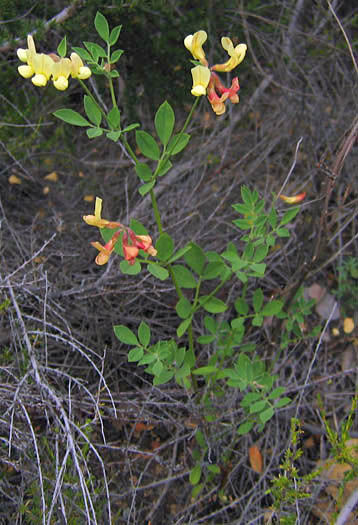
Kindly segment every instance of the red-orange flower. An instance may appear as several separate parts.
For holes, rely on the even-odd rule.
[[[104,246],[100,243],[98,242],[92,242],[91,245],[96,248],[100,252],[97,256],[95,260],[96,264],[101,265],[103,265],[107,263],[111,254],[113,251],[116,243],[121,233],[121,231],[117,231],[112,237]]]
[[[279,197],[285,202],[289,204],[293,204],[301,202],[306,196],[306,192],[303,192],[295,196],[287,196],[280,194]]]
[[[131,235],[131,237],[134,243],[138,248],[143,250],[149,254],[154,256],[157,255],[157,251],[152,245],[152,240],[150,236],[146,235],[135,235],[134,233],[134,239]]]

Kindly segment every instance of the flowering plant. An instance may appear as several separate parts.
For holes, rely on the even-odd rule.
[[[236,68],[243,60],[245,56],[247,48],[246,44],[239,44],[235,47],[229,37],[222,37],[222,47],[227,51],[229,58],[225,63],[213,65],[210,69],[202,46],[207,38],[206,32],[202,30],[192,35],[188,35],[183,42],[185,46],[199,62],[191,71],[193,79],[193,86],[191,92],[194,96],[201,96],[206,94],[214,112],[218,115],[222,115],[226,110],[225,103],[228,98],[232,103],[237,104],[239,100],[238,92],[240,88],[239,84],[238,77],[233,78],[230,88],[224,86],[215,71],[229,72]]]
[[[31,78],[35,86],[43,87],[52,79],[55,89],[67,90],[69,77],[76,78],[86,92],[83,99],[85,116],[71,109],[59,109],[53,114],[68,124],[85,128],[89,140],[104,135],[110,140],[121,143],[132,160],[139,183],[139,194],[150,196],[157,229],[155,246],[144,225],[135,220],[129,225],[101,218],[102,198],[96,197],[94,214],[82,217],[87,224],[98,228],[104,242],[94,241],[90,244],[98,251],[95,261],[98,265],[105,265],[113,253],[121,255],[120,272],[133,276],[140,273],[143,265],[157,280],[171,280],[177,296],[175,308],[178,318],[175,336],[167,340],[156,340],[150,326],[142,320],[136,332],[124,325],[114,325],[114,332],[119,341],[128,348],[128,360],[146,368],[145,372],[153,376],[153,384],[160,385],[174,380],[204,406],[203,417],[209,422],[216,420],[211,396],[219,396],[224,388],[236,388],[244,393],[241,403],[247,417],[238,426],[238,434],[245,434],[255,427],[260,430],[273,415],[274,410],[289,403],[290,399],[282,396],[284,387],[274,387],[276,377],[255,352],[255,345],[246,341],[245,336],[250,328],[263,326],[264,321],[276,316],[281,321],[288,316],[281,299],[265,299],[262,289],[258,286],[250,298],[248,291],[249,279],[261,280],[266,272],[265,260],[277,239],[290,236],[286,225],[300,212],[298,206],[281,213],[275,209],[276,197],[271,208],[265,212],[265,203],[256,191],[243,186],[241,190],[242,202],[232,206],[239,217],[232,222],[242,231],[241,252],[232,242],[219,253],[208,251],[190,240],[183,248],[176,249],[174,240],[164,229],[155,191],[156,182],[171,170],[174,157],[186,148],[190,140],[187,129],[201,96],[206,96],[216,116],[225,114],[227,100],[234,104],[239,102],[239,77],[232,78],[230,87],[225,87],[217,73],[232,71],[245,59],[247,44],[234,45],[230,37],[223,37],[221,43],[229,58],[225,62],[209,66],[203,47],[208,35],[201,30],[185,38],[184,44],[194,58],[192,72],[194,103],[181,130],[175,132],[175,112],[167,101],[158,108],[154,120],[155,136],[139,128],[137,122],[123,128],[113,81],[119,74],[115,66],[123,51],[119,49],[112,50],[120,35],[121,25],[110,30],[107,19],[100,13],[96,14],[95,27],[106,46],[85,42],[85,48],[77,48],[66,58],[66,38],[59,44],[58,55],[37,54],[32,36],[28,36],[28,49],[18,49],[18,58],[27,65],[19,66],[19,73],[25,78]],[[106,76],[112,107],[107,113],[97,95],[91,92],[84,82],[92,74]],[[217,295],[231,278],[242,283],[242,290],[231,307]],[[197,362],[200,345],[207,347],[208,362]],[[197,486],[202,472],[198,459],[191,481]],[[206,334],[197,336],[193,323],[198,317]],[[288,203],[297,203],[305,197],[301,195],[294,197],[280,197]],[[137,150],[131,145],[127,135],[133,131]],[[202,292],[204,281],[207,291]]]

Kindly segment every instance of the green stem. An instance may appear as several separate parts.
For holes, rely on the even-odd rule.
[[[109,86],[111,97],[113,107],[118,108],[117,102],[116,99],[113,85],[113,81],[112,77],[109,76],[107,77],[109,81]]]
[[[133,150],[129,144],[125,135],[126,134],[122,134],[121,138],[126,149],[131,158],[133,159],[136,164],[139,162],[138,159]]]
[[[199,97],[197,97],[193,104],[186,120],[179,134],[168,151],[164,148],[163,152],[159,160],[153,176],[155,179],[162,163],[165,159],[170,157],[171,152],[172,152],[191,121],[194,111],[199,101]],[[155,193],[152,188],[149,193],[151,198],[152,206],[159,234],[163,234],[164,232],[160,213]],[[180,299],[184,297],[183,292],[178,283],[170,263],[167,267],[171,279],[175,287],[178,298]],[[188,327],[188,333],[189,351],[195,360],[193,329],[192,323]],[[195,392],[198,392],[198,387],[196,377],[190,374],[192,384]],[[127,150],[133,159],[138,162],[133,152],[131,154],[130,148],[128,143],[125,143]]]
[[[98,107],[102,115],[107,122],[107,115],[106,113],[101,106],[101,104],[99,104],[87,86],[81,79],[77,79],[78,81],[81,85],[83,89],[86,93],[95,103]]]

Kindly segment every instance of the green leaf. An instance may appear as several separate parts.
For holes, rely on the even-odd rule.
[[[191,493],[191,499],[194,500],[195,500],[203,489],[204,485],[203,483],[200,483],[194,487]]]
[[[248,230],[252,228],[252,222],[251,220],[243,219],[237,219],[232,222],[236,225],[236,226],[242,230]]]
[[[139,127],[141,125],[138,123],[135,123],[131,124],[125,127],[122,131],[122,133],[126,133],[130,131]]]
[[[117,142],[122,133],[122,131],[111,131],[106,133],[106,137],[114,142]]]
[[[81,115],[77,112],[71,109],[60,109],[53,113],[57,118],[58,118],[69,124],[71,124],[77,126],[90,126],[90,122],[88,121]]]
[[[211,366],[209,365],[207,366],[201,367],[192,371],[192,374],[195,375],[200,375],[205,376],[218,372],[218,370],[215,366]]]
[[[252,273],[253,271],[252,275],[259,277],[263,277],[265,273],[266,268],[266,264],[264,263],[251,263],[250,265],[250,269]]]
[[[185,356],[185,347],[181,347],[175,350],[175,363],[177,367],[180,367],[183,363]]]
[[[277,236],[281,238],[285,238],[290,237],[290,233],[288,229],[286,228],[280,228],[276,230],[276,232]]]
[[[266,423],[268,421],[273,417],[274,413],[274,409],[271,407],[270,407],[263,411],[259,414],[259,418],[262,423]]]
[[[189,300],[185,297],[181,297],[177,303],[176,306],[176,311],[178,315],[181,319],[187,319],[191,314],[192,309],[192,305]]]
[[[251,406],[254,402],[255,402],[261,399],[261,395],[258,393],[252,392],[248,392],[250,393],[246,394],[240,404],[243,408]]]
[[[186,262],[191,269],[199,275],[202,275],[203,270],[206,260],[205,254],[201,248],[193,242],[189,244],[190,250],[185,253],[184,258]]]
[[[92,98],[93,97],[87,96],[89,95],[84,95],[84,106],[86,114],[90,121],[98,127],[100,125],[102,118],[101,112],[99,108]]]
[[[187,145],[189,141],[190,137],[190,135],[186,133],[181,134],[183,135],[178,134],[173,136],[169,143],[168,148],[168,153],[172,156],[177,154],[183,150]]]
[[[153,160],[159,160],[160,156],[160,151],[158,146],[154,139],[150,134],[146,132],[141,130],[137,130],[135,134],[136,138],[136,142],[139,149],[144,156],[149,158]]]
[[[216,336],[214,335],[203,335],[198,337],[197,340],[200,344],[209,344],[215,340],[216,338]]]
[[[267,402],[265,400],[261,400],[261,401],[254,402],[250,407],[250,412],[251,414],[260,412],[267,406]]]
[[[138,364],[141,365],[151,364],[152,363],[157,360],[157,356],[154,354],[150,353],[146,353],[140,360]]]
[[[266,304],[260,313],[264,316],[273,316],[279,313],[281,310],[283,306],[283,302],[279,300],[272,300],[272,301]]]
[[[267,399],[272,400],[279,398],[285,391],[285,387],[277,387],[270,393]]]
[[[120,269],[123,274],[130,275],[136,275],[140,273],[141,271],[141,264],[137,260],[132,266],[128,261],[124,260],[123,259],[120,263]]]
[[[150,192],[150,191],[154,186],[156,182],[157,181],[153,180],[143,185],[138,189],[139,193],[143,196]]]
[[[221,471],[220,472],[220,468],[219,466],[215,464],[210,464],[212,465],[208,465],[207,468],[209,471],[215,474],[219,474]]]
[[[103,130],[100,128],[90,128],[86,130],[87,137],[91,139],[94,138],[101,136],[103,134]]]
[[[174,374],[174,372],[169,370],[163,370],[158,376],[157,374],[153,381],[153,385],[157,386],[168,382],[173,378]]]
[[[100,37],[107,42],[109,41],[109,26],[107,20],[104,15],[103,15],[98,11],[96,14],[94,23],[97,31]]]
[[[264,260],[268,253],[268,246],[265,244],[263,244],[256,249],[253,257],[253,261],[256,263],[258,263]]]
[[[119,72],[115,69],[114,69],[110,71],[109,74],[111,78],[118,78],[119,76]],[[123,131],[125,131],[124,129]]]
[[[84,41],[83,43],[92,55],[95,62],[98,62],[99,57],[106,58],[107,56],[106,50],[99,45],[95,43],[91,42],[88,42]]]
[[[252,319],[252,325],[255,326],[261,326],[263,322],[263,316],[258,314]]]
[[[252,208],[253,206],[257,201],[259,196],[257,191],[255,190],[250,190],[247,186],[243,185],[241,187],[241,195],[243,202]]]
[[[110,34],[109,40],[109,44],[112,46],[115,45],[119,37],[122,27],[122,25],[120,25],[113,28]]]
[[[182,321],[177,329],[177,336],[180,337],[186,332],[188,328],[191,323],[192,319],[190,316],[189,318]]]
[[[151,334],[150,327],[143,321],[142,321],[139,326],[138,331],[138,338],[141,344],[145,347],[149,346]]]
[[[139,346],[139,343],[137,337],[134,332],[127,327],[123,325],[115,325],[113,328],[116,336],[121,342],[126,344]]]
[[[124,51],[120,49],[118,49],[113,52],[110,57],[110,64],[113,64],[117,62],[123,53]]]
[[[202,296],[199,300],[200,303],[204,309],[205,310],[210,313],[215,313],[213,314],[221,313],[227,310],[227,305],[221,300],[215,297],[212,297],[208,299],[207,300],[208,296]]]
[[[107,116],[107,120],[109,125],[116,130],[120,125],[121,116],[120,111],[117,107],[113,107],[109,112]]]
[[[137,347],[132,349],[131,349],[129,353],[128,354],[128,362],[134,362],[139,361],[142,359],[144,352],[143,348],[139,347]]]
[[[175,117],[173,109],[167,101],[164,101],[161,105],[157,111],[155,117],[155,127],[159,138],[164,146],[166,146],[172,134],[174,127],[175,121]]]
[[[151,368],[152,373],[156,376],[158,376],[162,373],[164,366],[162,362],[158,360],[157,360]]]
[[[165,159],[165,161],[160,163],[159,168],[157,171],[157,175],[159,176],[163,176],[171,169],[172,165],[172,164],[169,159]]]
[[[179,286],[183,288],[196,288],[197,284],[195,279],[193,275],[190,270],[186,267],[182,265],[173,265],[172,268],[175,277]]]
[[[162,261],[167,261],[171,256],[174,250],[174,242],[170,235],[166,233],[162,233],[159,237],[156,243],[155,248],[157,251],[157,257]]]
[[[140,178],[145,182],[151,181],[153,174],[150,168],[147,164],[142,162],[138,162],[136,165],[135,169],[138,176]]]
[[[238,429],[237,432],[239,435],[244,435],[248,433],[253,428],[254,424],[254,422],[252,421],[248,421],[246,422],[241,424]]]
[[[178,250],[171,258],[168,262],[171,263],[175,262],[175,261],[183,256],[190,250],[190,246],[188,245],[186,245]]]
[[[66,56],[67,50],[67,45],[66,34],[61,41],[57,48],[57,52],[59,56],[63,58]]]
[[[283,226],[290,222],[295,218],[298,213],[300,209],[300,207],[298,206],[296,207],[291,208],[287,211],[286,211],[281,220],[279,224],[279,226]]]
[[[201,430],[197,430],[195,434],[195,438],[197,443],[202,449],[206,449],[208,448],[207,445],[204,435]]]
[[[196,463],[196,464],[190,473],[189,480],[192,485],[196,485],[199,483],[201,476],[201,467],[200,463]]]
[[[234,306],[237,312],[238,313],[245,316],[248,314],[249,310],[249,306],[245,300],[246,299],[240,298],[239,298],[235,301]]]
[[[262,289],[259,288],[255,290],[253,297],[253,306],[256,313],[260,312],[260,310],[261,310],[264,298],[263,294]]]
[[[277,225],[277,213],[275,209],[276,208],[272,208],[268,216],[268,220],[270,225],[273,229],[275,229]]]
[[[82,48],[77,47],[73,47],[73,50],[79,55],[81,59],[87,62],[92,62],[92,57],[88,51]]]
[[[226,272],[226,266],[222,261],[219,261],[215,262],[209,262],[205,268],[205,270],[202,276],[202,278],[206,280],[210,280],[216,278],[220,276],[225,272]]]
[[[244,204],[238,203],[231,206],[235,209],[234,210],[243,215],[246,216],[251,214],[252,210],[251,206]]]
[[[169,276],[169,273],[167,269],[160,266],[159,264],[155,263],[149,263],[148,265],[148,269],[151,274],[157,278],[162,281],[166,280]]]
[[[277,403],[275,404],[275,408],[280,408],[287,405],[288,403],[289,405],[292,401],[289,397],[285,397],[280,399],[279,399]]]
[[[138,235],[148,235],[148,232],[144,225],[139,221],[135,219],[131,218],[130,221],[130,228]]]

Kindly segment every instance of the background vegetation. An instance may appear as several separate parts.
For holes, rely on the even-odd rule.
[[[0,259],[0,426],[1,432],[0,523],[122,523],[183,524],[260,523],[273,517],[270,507],[279,500],[278,517],[294,515],[298,523],[326,523],[336,503],[323,477],[305,478],[306,498],[297,492],[293,499],[268,492],[293,441],[290,420],[294,416],[301,420],[301,454],[293,454],[298,473],[290,474],[293,488],[297,477],[309,476],[330,451],[324,419],[338,431],[350,412],[357,382],[356,296],[357,284],[357,75],[356,65],[358,16],[354,1],[308,2],[303,0],[249,1],[109,1],[1,2],[0,6],[1,114],[0,139]],[[239,231],[231,224],[235,217],[231,205],[239,201],[241,184],[255,188],[269,204],[294,166],[286,194],[308,192],[304,206],[293,227],[290,240],[272,252],[263,287],[266,296],[287,296],[300,287],[324,286],[341,301],[336,316],[298,302],[300,331],[282,351],[273,371],[294,402],[276,414],[263,433],[239,436],[235,431],[244,414],[239,393],[216,399],[217,421],[208,435],[199,407],[171,382],[159,389],[152,386],[147,375],[127,361],[128,348],[115,338],[111,325],[124,324],[134,328],[144,319],[159,339],[175,334],[174,292],[165,281],[156,285],[145,272],[136,278],[120,275],[115,257],[105,268],[95,267],[92,232],[82,221],[82,215],[92,213],[94,195],[104,198],[104,215],[128,224],[130,216],[141,221],[153,232],[154,221],[146,201],[137,193],[132,166],[120,147],[98,138],[89,143],[85,134],[56,120],[51,113],[62,107],[81,108],[82,93],[74,81],[66,92],[55,92],[52,85],[40,90],[17,75],[16,47],[24,47],[27,33],[34,31],[38,50],[53,52],[65,33],[71,47],[96,39],[93,20],[98,9],[114,24],[124,24],[119,45],[125,52],[119,64],[119,89],[124,122],[136,120],[147,130],[159,105],[166,98],[175,108],[177,120],[183,121],[192,101],[189,55],[183,45],[183,37],[201,28],[208,32],[211,63],[220,51],[219,40],[223,35],[248,44],[248,54],[239,71],[241,101],[224,116],[217,119],[204,98],[191,128],[192,142],[171,174],[158,187],[159,204],[166,209],[165,227],[179,247],[190,237],[203,247],[219,251],[230,240],[240,245]],[[198,428],[209,438],[203,465],[220,458],[220,474],[208,477],[203,491],[194,501],[189,477],[198,445],[193,437]],[[261,359],[273,360],[272,330],[269,325],[250,334]],[[238,294],[238,283],[226,286],[223,297]],[[358,428],[354,413],[348,437],[357,437]],[[348,334],[343,325],[346,315],[353,319],[353,330]],[[100,78],[92,77],[91,88],[101,92]],[[305,337],[316,326],[320,326],[320,338]],[[252,463],[252,450],[257,450],[263,466]],[[197,333],[205,333],[204,323],[197,323]]]

